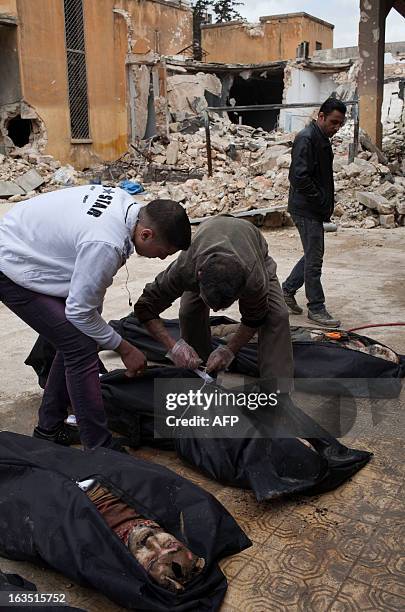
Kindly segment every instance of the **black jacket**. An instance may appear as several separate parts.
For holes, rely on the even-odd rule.
[[[292,152],[292,160],[289,173],[290,187],[288,209],[290,213],[300,215],[321,221],[328,221],[333,213],[334,203],[333,158],[332,148],[329,138],[325,136],[314,121],[309,126],[298,133],[294,141]]]

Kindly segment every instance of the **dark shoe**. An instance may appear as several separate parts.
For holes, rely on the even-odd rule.
[[[283,294],[285,302],[291,313],[296,314],[302,314],[303,312],[303,308],[299,306],[293,294],[288,293],[283,290]]]
[[[312,312],[308,309],[308,318],[316,323],[321,326],[333,328],[338,328],[341,324],[340,320],[334,318],[325,310],[318,312]]]
[[[69,446],[74,445],[81,444],[79,429],[76,427],[71,426],[65,423],[64,423],[55,430],[51,431],[47,431],[42,429],[38,426],[34,428],[33,437],[34,437],[52,442],[59,444],[63,446]]]
[[[114,450],[121,453],[128,454],[129,454],[125,447],[126,444],[127,446],[127,440],[126,438],[122,438],[116,437],[117,438],[112,438],[111,442],[107,445],[102,448],[107,448],[111,450]]]

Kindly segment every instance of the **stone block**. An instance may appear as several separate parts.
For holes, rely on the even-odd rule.
[[[277,158],[277,167],[280,168],[289,168],[291,163],[291,155],[289,154],[284,154]]]
[[[373,218],[375,217],[367,217],[364,221],[363,220],[362,227],[366,229],[371,229],[377,226],[378,224],[378,222]]]
[[[179,149],[179,143],[176,141],[171,141],[166,150],[166,163],[169,165],[176,165],[178,159]]]
[[[367,174],[363,174],[365,175],[360,175],[357,180],[358,183],[364,187],[370,187],[372,183],[372,176]]]
[[[381,227],[389,229],[395,228],[395,218],[393,214],[389,214],[385,215],[381,213],[379,218]]]
[[[283,145],[291,147],[293,143],[294,138],[294,134],[287,134],[278,138],[277,136],[276,141],[275,139],[274,143],[269,142],[269,146],[278,145]]]
[[[23,192],[28,192],[32,191],[36,189],[45,182],[43,177],[34,169],[31,169],[15,180],[15,182],[25,191]]]
[[[14,182],[12,181],[0,181],[0,197],[5,197],[7,198],[11,196],[24,194],[26,192],[21,187]]]
[[[336,204],[334,208],[334,216],[340,217],[343,216],[344,212],[344,209],[342,205],[340,204]]]
[[[389,182],[384,182],[378,189],[378,193],[379,193],[384,197],[388,199],[394,198],[398,193],[398,191],[397,187],[393,184]]]
[[[343,168],[343,171],[347,177],[352,178],[359,176],[361,172],[361,169],[359,165],[354,163],[352,163],[347,165],[347,166]]]
[[[348,164],[347,163],[347,157],[335,156],[333,163],[333,168],[334,172],[339,172],[344,171]]]
[[[405,200],[403,200],[401,201],[396,203],[395,206],[395,207],[397,211],[400,215],[405,215]]]
[[[363,174],[373,174],[376,172],[376,168],[373,164],[366,160],[357,157],[354,161],[354,164],[358,165],[360,167],[362,175]]]
[[[356,195],[359,202],[368,208],[378,211],[382,215],[388,215],[393,213],[394,208],[387,199],[383,196],[377,193],[369,192],[365,192],[357,191]]]
[[[287,147],[280,146],[276,145],[266,150],[260,160],[251,165],[252,172],[255,174],[263,174],[268,171],[276,167],[277,163],[277,159],[282,155],[286,154],[288,151]]]

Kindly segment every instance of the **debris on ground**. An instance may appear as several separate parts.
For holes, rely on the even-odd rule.
[[[123,181],[139,183],[146,189],[142,197],[145,202],[155,198],[170,198],[182,203],[191,218],[201,218],[220,213],[232,213],[264,209],[271,210],[263,219],[265,227],[289,226],[292,222],[287,212],[289,185],[288,175],[291,156],[291,149],[295,134],[278,131],[267,132],[261,128],[234,124],[214,113],[211,117],[211,136],[213,175],[208,178],[205,128],[200,117],[187,118],[183,121],[170,124],[170,138],[153,138],[130,146],[130,150],[115,162],[101,164],[81,172],[68,165],[64,166],[50,156],[31,151],[18,155],[0,156],[0,201],[17,202],[42,192],[78,184],[97,183],[116,185]],[[333,220],[341,227],[362,227],[368,229],[379,226],[389,228],[405,224],[405,150],[405,125],[400,122],[386,124],[384,132],[383,151],[379,151],[363,132],[360,136],[361,150],[352,163],[348,162],[350,145],[353,141],[353,122],[349,121],[333,139],[336,204]]]

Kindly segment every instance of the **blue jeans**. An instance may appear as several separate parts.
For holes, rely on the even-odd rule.
[[[324,250],[324,235],[323,222],[293,214],[292,218],[299,232],[304,251],[304,256],[299,260],[282,286],[285,292],[293,295],[301,287],[305,284],[305,289],[308,309],[313,313],[325,311],[325,298],[321,282],[322,269]]]
[[[53,430],[62,424],[68,413],[68,408],[71,404],[76,416],[83,445],[89,449],[108,444],[111,440],[111,434],[107,426],[99,378],[98,348],[95,341],[81,332],[66,319],[64,299],[34,292],[17,285],[0,271],[0,300],[21,319],[37,332],[45,337],[56,349],[56,354],[50,371],[39,411],[39,427],[45,430]]]

